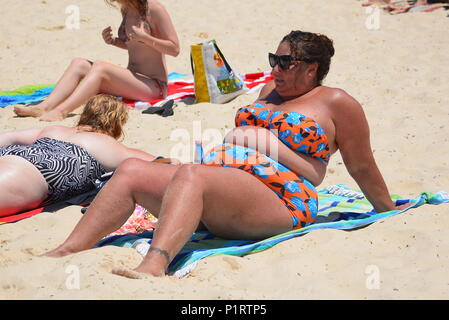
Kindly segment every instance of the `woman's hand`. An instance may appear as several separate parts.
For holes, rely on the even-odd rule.
[[[145,40],[148,40],[149,36],[151,36],[151,28],[149,31],[148,27],[144,21],[140,21],[140,22],[139,26],[132,26],[132,32],[128,35],[129,41],[137,41],[145,44]]]
[[[110,26],[106,28],[102,31],[102,36],[106,44],[111,45],[113,45],[115,40],[112,33],[112,29]]]

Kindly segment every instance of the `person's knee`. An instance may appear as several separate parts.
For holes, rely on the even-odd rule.
[[[148,170],[147,166],[151,163],[148,163],[150,162],[135,158],[130,158],[123,161],[116,170],[114,174],[115,176],[119,176],[123,178],[127,178],[134,179],[140,175],[144,170]]]
[[[197,187],[201,186],[203,181],[204,181],[204,167],[200,165],[194,164],[183,164],[177,170],[175,174],[174,179],[179,181],[180,180],[184,183],[188,184],[192,184],[196,186]]]
[[[70,67],[77,72],[84,76],[89,72],[92,66],[90,62],[86,59],[82,58],[74,58],[71,62]]]
[[[89,72],[89,76],[90,75],[98,77],[103,78],[107,76],[108,68],[109,63],[102,61],[95,61],[92,66]]]

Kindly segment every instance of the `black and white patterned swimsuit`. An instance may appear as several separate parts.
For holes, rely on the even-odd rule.
[[[80,194],[91,190],[95,188],[94,181],[107,172],[103,166],[84,149],[74,144],[58,140],[44,137],[37,140],[32,145],[12,145],[4,147],[0,147],[0,157],[8,155],[20,156],[30,162],[41,172],[48,184],[48,196],[41,205],[46,205],[67,199]]]

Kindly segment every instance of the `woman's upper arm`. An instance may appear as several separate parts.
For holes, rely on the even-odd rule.
[[[336,131],[335,136],[336,141],[345,164],[349,172],[352,173],[359,171],[368,167],[373,163],[374,159],[371,148],[369,126],[363,109],[360,103],[343,91],[337,94],[333,116]]]
[[[144,151],[139,149],[131,148],[123,146],[125,149],[124,153],[123,154],[125,158],[125,159],[130,158],[137,158],[146,161],[153,161],[155,158],[156,157]]]
[[[109,149],[114,152],[113,153],[115,156],[117,162],[120,163],[125,160],[129,158],[136,158],[148,161],[152,161],[156,158],[152,155],[142,150],[137,149],[128,147],[119,142],[114,140],[109,140],[113,143],[109,146]]]
[[[0,135],[0,146],[15,145],[13,144],[22,145],[27,145],[32,144],[36,140],[37,140],[43,129],[33,128],[34,129],[29,129],[7,132]]]
[[[143,151],[137,149],[129,148],[111,137],[107,136],[91,138],[91,136],[84,141],[84,145],[90,154],[98,161],[108,170],[115,170],[121,163],[127,159],[132,158],[138,158],[143,160],[150,161],[154,160],[153,156]]]
[[[157,29],[163,39],[171,41],[179,50],[179,39],[171,18],[168,12],[162,4],[157,4],[150,7],[150,19],[153,19]]]

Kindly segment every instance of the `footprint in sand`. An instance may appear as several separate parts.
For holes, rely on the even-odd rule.
[[[102,260],[102,262],[100,264],[101,269],[109,271],[114,265],[114,260],[112,256],[108,255],[106,255]]]
[[[231,268],[233,271],[238,270],[241,268],[240,264],[239,263],[235,261],[235,259],[228,257],[223,257],[223,261],[229,264]]]
[[[205,32],[198,32],[200,33],[196,33],[195,36],[201,38],[205,39],[209,38],[209,34]]]

